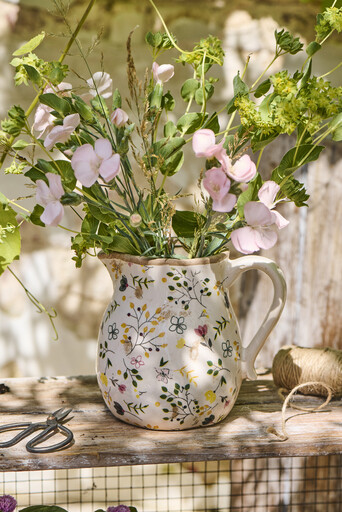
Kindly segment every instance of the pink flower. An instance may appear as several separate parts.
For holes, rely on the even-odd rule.
[[[166,368],[160,370],[156,369],[157,375],[157,380],[163,382],[167,384],[170,377],[170,369]]]
[[[46,149],[51,150],[56,143],[63,143],[67,141],[80,123],[80,118],[79,114],[72,114],[65,117],[63,121],[63,125],[58,125],[52,128],[47,135],[44,141],[44,145]]]
[[[126,112],[120,108],[116,108],[112,114],[111,115],[111,122],[116,126],[119,128],[123,127],[127,122],[128,120],[128,116]]]
[[[89,86],[89,92],[84,94],[81,96],[84,101],[89,101],[93,98],[99,95],[106,99],[112,95],[112,80],[109,74],[105,72],[99,71],[101,72],[95,72],[91,78],[86,81]]]
[[[255,177],[256,173],[256,167],[254,163],[248,155],[244,155],[236,161],[232,166],[230,161],[226,167],[222,164],[225,171],[229,177],[238,182],[247,182],[251,180]]]
[[[43,104],[39,104],[37,108],[35,113],[34,122],[32,126],[35,131],[41,131],[37,138],[41,138],[47,135],[48,132],[53,128],[54,124],[55,117],[51,113],[53,109],[48,106]],[[45,88],[44,93],[54,93],[63,96],[70,95],[69,91],[72,89],[72,85],[66,82],[62,82],[54,89],[50,87]]]
[[[136,357],[133,357],[131,360],[131,364],[137,369],[138,369],[145,364],[143,360],[142,362],[142,356],[140,355]]]
[[[71,165],[75,173],[76,178],[80,181],[83,186],[89,187],[95,183],[100,175],[107,182],[111,180],[119,173],[120,167],[120,154],[113,154],[112,146],[109,140],[103,138],[96,141],[94,147],[90,144],[85,144],[77,148],[71,160]]]
[[[239,252],[246,254],[250,254],[262,249],[268,249],[274,246],[277,240],[277,233],[269,228],[275,221],[273,214],[267,206],[260,202],[247,202],[244,207],[244,213],[248,226],[236,229],[231,235],[231,239],[234,246]]]
[[[170,79],[171,79],[174,74],[174,66],[170,64],[166,64],[158,65],[155,61],[152,66],[152,70],[154,79],[157,83],[162,84],[166,82]]]
[[[193,136],[192,143],[193,150],[197,158],[198,157],[205,157],[209,159],[219,156],[224,151],[223,146],[223,141],[219,144],[215,144],[215,135],[213,131],[209,129],[200,129],[195,132]]]
[[[194,330],[196,334],[204,338],[208,331],[208,327],[206,324],[202,326],[199,326],[196,328]]]
[[[118,390],[121,391],[119,392],[123,394],[126,390],[126,385],[122,384],[121,383],[118,387]]]
[[[56,226],[60,223],[64,213],[63,207],[59,200],[64,194],[64,190],[62,186],[61,179],[59,175],[52,173],[45,173],[49,183],[49,187],[43,180],[37,180],[36,183],[37,187],[36,196],[37,203],[45,207],[41,217],[42,222],[47,225]]]
[[[203,185],[213,200],[213,205],[212,207],[214,211],[223,212],[228,212],[232,210],[236,203],[236,196],[228,193],[230,188],[230,181],[227,177],[222,168],[216,168],[214,167],[206,171],[203,181]]]
[[[276,206],[277,202],[275,199],[277,194],[280,189],[279,185],[273,181],[269,180],[264,183],[258,192],[258,196],[261,202],[267,206],[271,210]],[[276,211],[271,211],[274,218],[274,221],[278,228],[281,229],[285,227],[289,224],[289,221],[283,217],[280,213]]]

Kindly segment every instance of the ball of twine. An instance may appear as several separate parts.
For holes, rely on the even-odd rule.
[[[318,348],[307,348],[295,346],[285,346],[278,352],[274,358],[272,368],[273,379],[276,386],[290,390],[299,385],[315,381],[317,384],[312,384],[305,386],[301,386],[300,392],[304,394],[320,396],[327,396],[327,391],[326,387],[317,383],[323,383],[330,388],[334,396],[342,395],[342,351],[329,348],[320,349]]]
[[[335,396],[342,395],[342,351],[327,348],[321,349],[292,346],[284,346],[276,355],[273,361],[272,370],[273,378],[275,385],[279,387],[279,393],[284,402],[282,409],[281,424],[281,432],[279,432],[273,427],[269,427],[267,431],[277,436],[280,441],[284,441],[288,439],[288,435],[285,427],[285,412],[287,406],[300,410],[308,412],[325,412],[320,410],[328,404],[334,394]],[[303,394],[309,395],[326,396],[325,402],[319,406],[314,408],[304,408],[290,403],[290,400],[297,391]],[[282,393],[287,390],[291,390],[286,399]]]

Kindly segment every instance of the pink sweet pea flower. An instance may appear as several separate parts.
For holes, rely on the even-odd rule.
[[[85,144],[77,148],[71,160],[71,165],[75,173],[76,178],[80,181],[83,186],[88,187],[92,186],[100,176],[107,182],[112,180],[119,172],[120,168],[120,154],[113,154],[112,146],[109,140],[103,138],[96,141],[94,147],[90,144]]]
[[[267,206],[271,211],[276,206],[277,202],[275,199],[277,194],[281,187],[275,182],[270,180],[264,183],[258,192],[258,196],[261,202]],[[289,221],[283,217],[280,213],[276,211],[271,212],[274,217],[274,221],[278,228],[281,229],[285,227],[289,224]]]
[[[48,106],[43,104],[39,104],[36,110],[34,120],[32,127],[35,131],[39,131],[38,139],[47,135],[48,133],[54,126],[53,121],[54,123],[55,117],[51,113],[53,109]],[[71,84],[66,82],[62,82],[53,89],[52,87],[46,87],[43,93],[54,93],[63,96],[70,95],[69,91],[73,88]]]
[[[240,252],[246,254],[250,254],[262,249],[268,249],[274,246],[277,240],[277,233],[268,227],[275,223],[275,220],[273,214],[268,207],[261,202],[253,202],[245,203],[244,209],[244,213],[248,226],[236,229],[231,235],[231,240],[235,248]]]
[[[111,115],[111,121],[116,127],[120,128],[124,126],[127,122],[128,120],[128,116],[126,112],[122,109],[120,108],[116,108]]]
[[[66,116],[63,121],[63,125],[58,125],[53,127],[49,132],[44,141],[44,145],[46,149],[51,150],[56,143],[63,143],[67,141],[80,123],[80,118],[79,114],[71,114]]]
[[[205,174],[203,181],[203,185],[213,200],[212,210],[220,212],[228,212],[232,210],[236,203],[236,196],[228,193],[230,188],[230,181],[227,177],[222,168],[210,168]]]
[[[112,80],[109,74],[105,72],[100,71],[93,74],[92,78],[88,79],[87,83],[89,86],[89,93],[82,95],[82,99],[85,101],[89,100],[99,95],[106,99],[112,95]]]
[[[205,157],[209,159],[220,156],[221,153],[225,151],[223,148],[223,141],[219,144],[215,144],[215,135],[213,131],[209,129],[200,129],[195,132],[193,136],[192,143],[193,150],[197,158],[198,157]]]
[[[57,226],[60,222],[63,216],[64,212],[62,204],[60,203],[60,199],[64,194],[64,190],[62,186],[61,179],[59,175],[52,173],[45,173],[49,183],[49,186],[42,180],[37,180],[36,183],[37,187],[36,196],[37,203],[44,206],[44,211],[40,218],[45,225]]]
[[[166,82],[172,78],[174,74],[174,66],[170,64],[166,64],[158,65],[155,61],[152,66],[152,70],[154,79],[157,83],[162,84]]]
[[[254,163],[248,155],[244,155],[236,161],[233,165],[227,162],[228,165],[223,167],[228,176],[237,182],[247,182],[251,180],[255,177],[256,173],[256,167]]]

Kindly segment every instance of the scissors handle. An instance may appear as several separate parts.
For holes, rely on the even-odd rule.
[[[73,439],[73,432],[63,425],[59,424],[49,426],[42,432],[36,436],[26,444],[26,448],[28,452],[35,453],[48,453],[57,450],[66,446],[72,443]],[[67,437],[62,441],[53,445],[42,447],[37,446],[49,438],[55,435],[58,431],[64,434]]]
[[[0,427],[0,433],[13,430],[22,429],[18,434],[11,439],[5,442],[0,443],[0,448],[4,448],[9,447],[14,445],[37,430],[45,427],[47,425],[44,423],[34,423],[29,422],[25,423],[16,423],[5,425]]]

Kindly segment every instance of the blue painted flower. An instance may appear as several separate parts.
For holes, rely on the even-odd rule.
[[[118,336],[119,330],[116,326],[116,323],[112,323],[114,324],[108,325],[108,339],[111,340],[116,340]]]
[[[230,357],[232,356],[233,348],[230,344],[229,340],[226,341],[222,343],[223,357]]]
[[[183,316],[179,317],[177,317],[174,315],[173,315],[170,320],[171,326],[170,324],[169,330],[172,331],[176,331],[177,334],[183,334],[183,333],[187,328],[187,327],[184,322],[184,318]]]

